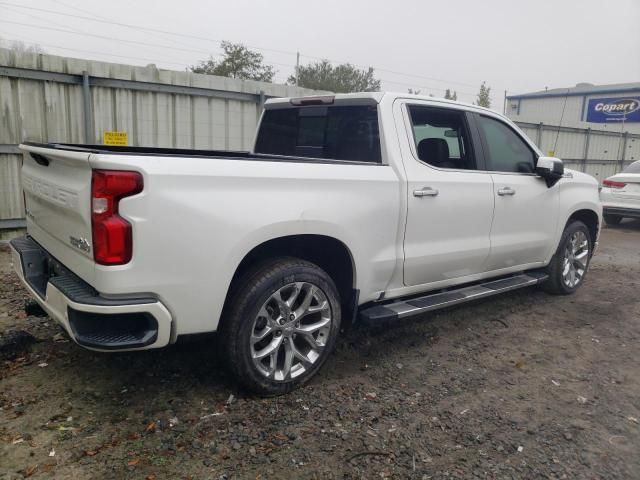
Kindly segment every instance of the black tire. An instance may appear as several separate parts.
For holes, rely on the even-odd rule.
[[[222,350],[225,354],[229,368],[243,387],[252,392],[264,396],[275,396],[287,393],[303,384],[313,377],[322,366],[333,349],[340,329],[341,313],[339,294],[333,281],[326,272],[313,263],[290,257],[283,257],[266,261],[250,269],[234,284],[225,310],[221,332]],[[330,325],[322,330],[322,338],[318,337],[324,345],[315,361],[296,377],[277,380],[259,369],[252,357],[253,345],[251,336],[256,330],[258,321],[266,321],[265,316],[259,316],[260,311],[281,289],[285,289],[297,282],[304,282],[302,288],[309,284],[319,289],[328,303],[331,317]],[[298,339],[291,331],[294,325],[290,328],[280,327],[265,341],[267,348],[277,335],[284,342],[292,342],[290,347],[305,341],[302,335]],[[280,315],[279,310],[269,320],[269,327],[273,327],[278,321],[272,318]],[[278,352],[275,356],[275,363],[280,357],[280,349],[285,347],[278,347]],[[320,315],[327,315],[326,307]],[[267,308],[273,309],[271,303]],[[306,317],[313,317],[315,313]]]
[[[558,295],[566,295],[573,294],[584,282],[589,266],[593,250],[593,241],[589,230],[583,222],[579,221],[573,221],[565,227],[557,249],[546,270],[550,278],[542,285],[547,292]],[[586,257],[586,267],[579,282],[575,285],[571,286],[566,283],[563,277],[563,270],[566,250],[572,237],[577,232],[582,232],[586,237],[588,244],[588,253]]]
[[[620,224],[621,221],[623,217],[618,215],[604,214],[603,216],[605,221],[607,225],[614,226]]]

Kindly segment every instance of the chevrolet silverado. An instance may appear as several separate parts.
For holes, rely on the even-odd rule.
[[[571,294],[583,283],[598,239],[602,215],[597,182],[586,174],[565,169],[560,159],[547,157],[506,117],[478,106],[406,94],[364,93],[269,100],[265,105],[252,152],[215,151],[90,145],[24,143],[23,180],[28,234],[11,242],[14,266],[23,283],[43,309],[80,345],[100,352],[161,348],[186,335],[215,331],[229,367],[244,387],[264,395],[283,394],[312,378],[328,357],[343,326],[355,321],[388,322],[538,283],[554,294]]]

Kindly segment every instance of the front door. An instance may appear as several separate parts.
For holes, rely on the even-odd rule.
[[[474,150],[466,111],[461,109],[431,106],[427,103],[405,103],[402,114],[405,121],[400,131],[407,131],[409,139],[403,150],[403,160],[408,184],[407,195],[407,217],[404,244],[404,284],[411,286],[443,281],[480,273],[488,257],[490,248],[490,233],[494,204],[492,178],[478,163],[479,156]]]
[[[493,192],[495,207],[491,236],[491,251],[485,270],[489,271],[543,262],[555,248],[553,244],[557,228],[559,200],[559,185],[548,188],[544,180],[534,173],[537,156],[527,142],[507,123],[495,117],[476,114],[475,116],[484,152],[484,159],[493,179]]]

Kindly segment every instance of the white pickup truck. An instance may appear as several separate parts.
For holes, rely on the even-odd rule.
[[[235,152],[58,144],[23,143],[22,179],[25,196],[28,234],[11,242],[16,271],[42,308],[81,346],[100,351],[137,350],[165,347],[185,335],[215,331],[230,367],[244,387],[265,395],[283,394],[312,377],[326,360],[342,327],[354,321],[385,322],[539,283],[555,294],[572,294],[583,282],[598,239],[602,214],[597,182],[586,174],[564,170],[561,160],[544,156],[512,122],[491,110],[450,101],[404,94],[365,93],[268,100],[252,152]]]

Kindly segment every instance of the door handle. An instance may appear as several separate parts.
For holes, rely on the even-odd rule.
[[[415,190],[413,191],[413,195],[416,197],[424,197],[428,196],[433,197],[437,196],[439,193],[439,191],[430,187],[424,187],[423,189]]]
[[[511,196],[515,195],[516,191],[510,187],[507,186],[507,187],[500,188],[497,192],[498,195],[501,196]]]

